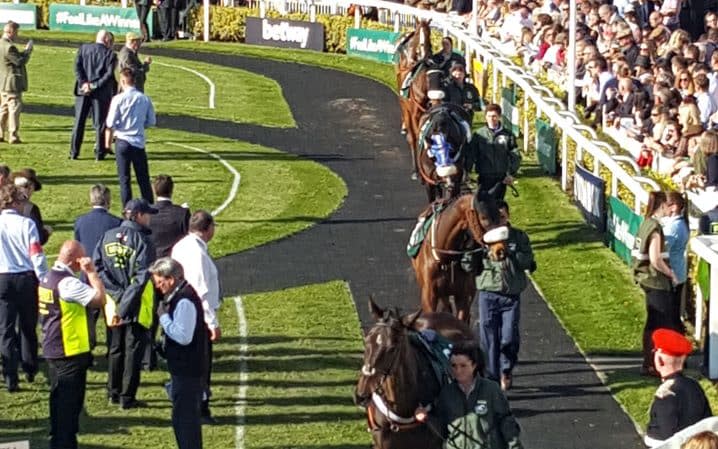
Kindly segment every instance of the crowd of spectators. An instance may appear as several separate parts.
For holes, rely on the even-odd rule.
[[[577,0],[575,95],[579,109],[594,127],[601,127],[628,149],[641,167],[650,168],[670,177],[681,190],[712,190],[718,188],[718,118],[718,2],[631,0],[616,0],[611,4],[596,0]],[[542,74],[562,88],[568,86],[569,0],[480,0],[475,25],[483,38],[492,40],[507,56],[520,57],[526,70],[538,75]],[[450,8],[453,13],[460,16],[467,27],[472,27],[471,1],[455,0]]]

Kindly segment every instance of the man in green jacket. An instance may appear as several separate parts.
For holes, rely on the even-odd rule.
[[[513,183],[521,162],[521,156],[518,149],[515,138],[511,132],[503,128],[500,123],[501,113],[501,107],[496,104],[488,104],[485,109],[485,117],[487,125],[480,128],[475,132],[471,142],[470,149],[478,176],[478,192],[487,192],[497,199],[503,200],[506,190],[506,186]]]
[[[6,140],[11,144],[21,143],[18,133],[20,115],[22,104],[22,92],[27,90],[27,78],[26,65],[29,60],[33,46],[32,39],[27,44],[24,51],[18,51],[13,42],[18,33],[19,24],[9,21],[4,25],[2,38],[0,38],[0,134],[0,140]]]
[[[519,322],[520,312],[520,295],[528,283],[525,269],[533,272],[536,268],[533,252],[527,234],[519,229],[511,226],[508,221],[509,215],[508,205],[501,200],[499,207],[504,223],[508,229],[508,236],[505,241],[508,254],[504,261],[493,260],[487,255],[482,261],[482,270],[475,279],[477,290],[477,297],[474,303],[478,309],[473,311],[474,315],[479,317],[479,321],[476,325],[482,348],[487,358],[486,377],[500,383],[503,390],[511,389],[512,382],[512,371],[517,362],[520,342]]]

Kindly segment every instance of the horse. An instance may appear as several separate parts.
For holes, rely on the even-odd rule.
[[[423,211],[419,218],[426,217],[439,207],[443,207],[442,211],[434,213],[430,228],[416,256],[411,260],[421,293],[421,307],[426,312],[449,311],[459,319],[469,323],[471,319],[470,310],[476,291],[474,269],[467,273],[460,265],[461,259],[466,256],[478,260],[488,252],[488,256],[495,260],[505,260],[507,253],[506,240],[508,236],[508,228],[502,224],[497,205],[493,198],[483,196],[478,198],[471,194],[465,194],[450,201],[437,202]]]
[[[466,144],[471,141],[471,127],[466,112],[460,107],[451,103],[441,103],[428,110],[421,118],[419,124],[420,131],[416,151],[417,168],[423,184],[426,186],[428,199],[430,203],[439,198],[447,199],[459,195],[461,188],[461,184],[464,174],[464,154]]]
[[[414,414],[417,407],[430,405],[441,390],[442,382],[435,374],[428,359],[412,337],[412,333],[431,329],[454,343],[473,339],[473,334],[467,325],[446,313],[424,313],[420,311],[401,317],[396,310],[382,310],[370,297],[368,306],[377,323],[366,333],[363,363],[354,394],[354,403],[366,408],[367,418],[375,449],[414,449],[418,447],[429,449],[439,449],[442,445],[440,431],[416,420]]]
[[[416,147],[416,137],[418,133],[418,124],[420,116],[426,111],[428,100],[428,82],[426,76],[429,61],[432,55],[430,20],[416,20],[415,29],[399,38],[397,45],[396,62],[395,70],[401,113],[402,132],[406,134],[407,142],[412,155],[412,179],[418,179],[416,168],[417,166],[414,151]]]

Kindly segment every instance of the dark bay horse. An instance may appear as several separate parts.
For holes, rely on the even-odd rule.
[[[421,115],[426,111],[428,104],[428,83],[426,75],[428,68],[428,62],[432,55],[430,21],[422,20],[417,20],[413,31],[401,37],[397,45],[397,56],[395,69],[402,120],[402,132],[406,132],[407,143],[412,154],[412,177],[416,180],[416,161],[414,151],[416,147],[418,132],[418,125]]]
[[[433,107],[421,116],[419,123],[419,135],[416,150],[416,156],[417,166],[422,182],[426,186],[428,199],[430,203],[439,198],[447,199],[456,196],[460,193],[464,170],[465,145],[471,140],[471,128],[465,112],[462,108],[450,103],[441,103]]]
[[[443,443],[437,430],[414,419],[414,412],[419,405],[425,406],[432,403],[442,387],[441,381],[435,375],[428,360],[412,338],[412,333],[430,328],[454,343],[464,340],[470,340],[474,337],[468,326],[451,315],[444,313],[424,313],[420,311],[402,317],[394,310],[383,310],[370,299],[368,305],[377,322],[366,334],[363,364],[354,395],[355,404],[366,407],[369,426],[372,436],[374,449],[439,449]]]
[[[460,265],[461,258],[468,252],[474,254],[479,261],[486,251],[494,260],[504,260],[507,251],[505,241],[508,236],[508,227],[502,226],[498,208],[494,200],[488,197],[475,198],[473,194],[466,194],[448,202],[442,211],[435,214],[429,230],[417,255],[413,258],[412,263],[421,293],[421,305],[424,312],[448,311],[462,321],[470,322],[470,309],[476,290],[474,280],[476,273],[464,271]],[[435,205],[431,205],[419,217],[425,217],[431,213]]]

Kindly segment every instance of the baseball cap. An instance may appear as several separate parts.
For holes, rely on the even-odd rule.
[[[693,350],[691,342],[682,334],[671,329],[661,328],[653,332],[652,339],[655,349],[659,349],[664,353],[675,357],[684,356],[690,354]]]
[[[124,209],[125,214],[134,215],[139,213],[154,214],[158,214],[159,210],[151,206],[146,200],[142,199],[132,199],[127,202]]]

